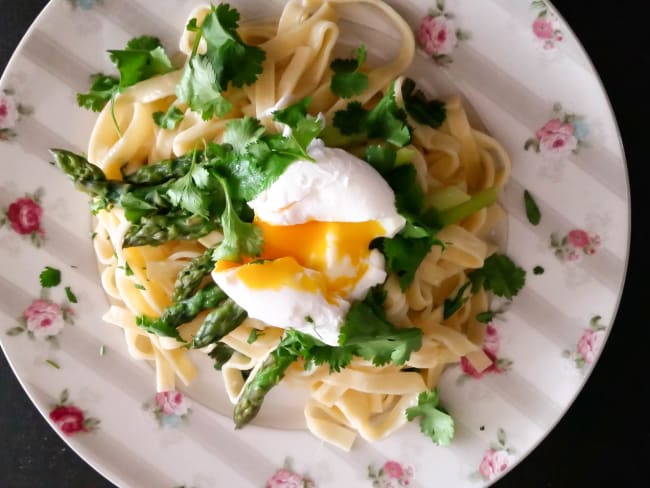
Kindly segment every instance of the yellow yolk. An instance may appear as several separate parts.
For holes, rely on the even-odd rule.
[[[248,265],[219,261],[215,270],[220,271],[239,266],[237,277],[244,285],[252,289],[277,289],[288,287],[313,293],[319,291],[330,302],[334,301],[336,296],[345,297],[346,293],[352,290],[368,269],[367,261],[370,254],[369,246],[372,240],[385,235],[384,227],[378,221],[358,222],[323,222],[315,221],[289,226],[272,225],[256,219],[254,223],[262,229],[264,242],[263,253],[255,260],[270,260],[257,262],[248,259]],[[306,275],[305,268],[319,272]]]

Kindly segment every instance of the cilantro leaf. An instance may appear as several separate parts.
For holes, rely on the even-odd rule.
[[[221,222],[224,236],[223,240],[215,250],[213,255],[215,260],[223,259],[229,261],[241,262],[242,255],[247,256],[255,257],[261,254],[263,243],[262,231],[259,227],[251,223],[242,221],[233,207],[230,193],[231,191],[226,180],[219,176],[217,178],[224,190],[226,205],[225,209],[221,218]]]
[[[41,287],[46,288],[50,288],[55,287],[59,285],[61,281],[61,273],[58,269],[47,266],[40,274],[39,276]]]
[[[433,390],[420,393],[418,397],[418,402],[417,406],[407,408],[405,413],[408,421],[412,421],[419,416],[420,431],[431,438],[434,443],[440,446],[448,446],[454,437],[455,429],[453,418],[443,409],[439,405],[439,398],[437,390]]]
[[[291,128],[291,133],[289,136],[303,152],[303,158],[311,160],[311,158],[307,153],[307,148],[312,141],[319,135],[323,128],[321,120],[317,118],[309,116],[307,112],[308,107],[312,101],[312,97],[305,97],[304,99],[281,110],[273,112],[273,119],[277,121],[285,124]]]
[[[368,114],[360,102],[349,102],[346,109],[335,112],[333,119],[333,125],[340,130],[343,135],[350,135],[364,132]]]
[[[251,330],[247,339],[247,343],[250,344],[256,342],[259,336],[263,335],[263,332],[258,331],[256,328],[251,329]]]
[[[265,54],[259,47],[246,45],[237,34],[239,12],[226,4],[221,4],[216,7],[212,6],[210,11],[199,28],[196,19],[191,19],[186,28],[197,33],[191,56],[185,67],[181,80],[175,91],[180,102],[187,102],[191,109],[201,114],[204,120],[208,120],[215,115],[222,116],[232,110],[232,105],[221,93],[228,88],[228,84],[238,87],[254,83],[261,72]],[[203,37],[208,47],[204,55],[197,55],[198,46]]]
[[[524,190],[524,194],[523,195],[526,213],[528,219],[531,224],[536,226],[540,223],[541,219],[541,213],[537,204],[535,200],[531,194],[528,190]]]
[[[165,320],[161,320],[154,318],[150,318],[141,314],[140,316],[136,316],[136,325],[144,330],[158,336],[171,337],[181,342],[184,342],[176,327]],[[141,284],[140,287],[144,288]]]
[[[191,109],[196,112],[201,114],[203,120],[208,120],[215,116],[222,116],[229,112],[232,108],[232,104],[222,95],[221,91],[216,83],[216,75],[210,62],[207,58],[199,56],[191,59],[186,65],[180,82],[176,88],[176,93],[179,101],[188,103]]]
[[[421,90],[416,90],[416,86],[414,81],[406,78],[402,84],[402,96],[406,110],[417,122],[431,126],[433,128],[439,128],[445,120],[446,116],[446,108],[444,103],[438,100],[428,100]]]
[[[394,83],[373,109],[367,112],[359,102],[350,102],[345,110],[338,111],[334,114],[333,125],[340,130],[342,134],[349,135],[365,132],[369,138],[380,138],[398,147],[406,146],[411,140],[411,130],[406,121],[406,112],[397,105],[394,94]]]
[[[158,38],[151,36],[143,36],[129,40],[124,50],[109,50],[111,60],[116,66],[120,74],[120,88],[122,89],[153,76],[166,73],[172,71],[173,67]]]
[[[344,325],[340,328],[339,344],[344,346],[353,348],[354,354],[370,361],[378,366],[390,363],[398,365],[404,364],[408,359],[413,351],[419,350],[422,344],[422,331],[418,328],[395,328],[386,318],[384,312],[366,301],[358,301],[353,303],[348,313]]]
[[[482,268],[473,271],[468,275],[472,282],[472,291],[475,292],[482,286],[487,290],[491,290],[495,295],[509,299],[516,295],[524,285],[526,272],[515,264],[508,256],[499,254],[493,254],[485,260]]]
[[[496,312],[489,310],[487,311],[481,312],[476,315],[475,318],[478,322],[484,323],[488,323],[492,321],[494,318],[496,314]]]
[[[211,196],[199,189],[204,189],[208,186],[209,174],[206,168],[196,164],[196,152],[191,166],[187,174],[173,182],[166,191],[166,194],[172,204],[180,207],[193,214],[199,215],[207,220],[210,216],[210,211]]]
[[[468,281],[459,289],[455,297],[445,299],[443,306],[443,319],[447,319],[460,310],[467,301],[469,297],[464,296],[465,290],[471,285],[471,281]]]
[[[377,170],[380,174],[384,175],[388,173],[395,165],[397,154],[395,150],[383,145],[370,145],[365,149],[364,160],[367,162]]]
[[[223,136],[223,143],[230,144],[235,152],[243,155],[248,145],[258,140],[264,134],[265,129],[257,119],[247,116],[243,118],[231,120],[226,124],[226,129]]]
[[[77,102],[79,106],[97,112],[101,111],[106,104],[116,93],[119,86],[119,78],[98,73],[91,75],[91,85],[88,93],[77,93]]]
[[[154,122],[160,127],[164,129],[172,130],[176,128],[178,124],[184,119],[184,114],[177,106],[173,105],[164,113],[161,111],[154,112],[152,115]]]
[[[366,49],[363,44],[354,51],[352,59],[336,59],[331,62],[330,67],[334,73],[331,80],[330,87],[331,91],[336,95],[343,98],[348,98],[361,93],[368,87],[368,78],[366,74],[359,72],[359,70],[365,61],[366,55]]]
[[[379,246],[386,259],[386,268],[389,273],[394,273],[398,276],[401,289],[404,290],[410,285],[415,277],[415,273],[420,264],[435,243],[434,238],[428,237],[411,239],[399,234],[390,239],[383,239]]]
[[[207,55],[214,69],[218,85],[222,90],[226,89],[229,82],[238,87],[252,84],[262,72],[262,63],[265,59],[265,53],[261,48],[245,44],[237,33],[238,23],[240,16],[238,11],[227,4],[219,4],[216,8],[212,6],[211,12],[206,16],[201,27],[202,35],[207,44]]]
[[[225,363],[231,358],[234,353],[234,349],[227,345],[221,342],[217,342],[215,346],[208,354],[208,356],[215,360],[214,367],[215,369],[220,371]]]

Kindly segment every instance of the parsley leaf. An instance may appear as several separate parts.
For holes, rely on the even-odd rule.
[[[333,119],[333,125],[340,130],[343,135],[350,135],[365,132],[364,128],[367,120],[367,116],[368,112],[365,110],[360,102],[349,102],[346,109],[335,112]]]
[[[385,239],[380,243],[380,248],[386,259],[386,268],[389,273],[395,273],[399,278],[401,289],[404,290],[411,284],[415,276],[416,271],[422,261],[430,251],[433,241],[429,238],[410,239],[399,234],[390,239]]]
[[[331,80],[330,87],[331,91],[336,95],[343,98],[349,98],[355,95],[361,94],[368,86],[368,78],[366,74],[359,72],[359,70],[365,61],[366,55],[366,49],[363,44],[354,51],[352,59],[336,59],[331,62],[330,67],[334,73]]]
[[[247,339],[247,343],[250,344],[256,342],[259,336],[263,335],[263,333],[258,331],[257,329],[253,328],[251,330]]]
[[[176,339],[181,342],[184,342],[177,329],[176,326],[172,325],[166,320],[160,320],[156,318],[150,318],[141,314],[140,316],[136,316],[136,325],[148,332],[158,336],[171,337]],[[143,285],[136,285],[136,289],[139,286]]]
[[[164,129],[172,130],[176,128],[178,124],[184,119],[184,114],[177,106],[173,105],[169,107],[169,108],[165,114],[161,111],[154,112],[152,115],[154,122],[160,127]]]
[[[508,256],[499,254],[493,254],[484,261],[483,267],[472,272],[468,275],[472,282],[472,292],[476,291],[482,286],[487,290],[491,290],[495,295],[509,299],[516,295],[524,285],[526,272],[515,264]]]
[[[417,122],[431,126],[433,128],[439,128],[445,120],[446,116],[446,111],[445,104],[438,100],[428,100],[422,91],[416,89],[415,81],[406,78],[402,84],[402,96],[406,110]]]
[[[231,191],[226,180],[219,176],[217,178],[224,190],[226,205],[221,220],[224,238],[220,244],[215,250],[213,255],[215,260],[223,259],[229,261],[241,262],[242,255],[247,256],[255,257],[261,254],[263,243],[262,231],[259,227],[251,223],[242,221],[233,207],[230,193]]]
[[[443,306],[443,319],[447,319],[462,308],[462,307],[469,298],[464,296],[465,290],[471,285],[471,281],[468,281],[459,289],[455,297],[445,299]]]
[[[210,205],[212,198],[208,193],[200,190],[208,188],[208,183],[210,176],[208,171],[205,167],[197,165],[196,160],[197,153],[195,152],[190,168],[187,174],[173,182],[165,192],[173,205],[178,206],[193,214],[199,215],[207,220],[210,216],[209,213]]]
[[[58,269],[47,266],[40,274],[39,276],[41,287],[46,288],[55,287],[59,285],[61,281],[61,273]]]
[[[533,273],[536,275],[540,275],[544,273],[545,271],[543,267],[538,265],[533,268]]]
[[[420,431],[431,438],[434,443],[440,446],[448,446],[454,437],[455,429],[453,418],[443,409],[439,405],[439,396],[437,390],[433,390],[420,393],[417,406],[407,408],[405,413],[408,421],[413,421],[416,417],[420,417]]]
[[[531,224],[536,226],[540,223],[541,219],[541,213],[537,204],[533,197],[528,190],[524,190],[524,194],[523,195],[526,213],[528,219]]]
[[[113,96],[116,92],[119,86],[119,78],[98,73],[91,75],[91,85],[88,93],[77,93],[77,102],[79,106],[97,112],[101,111],[106,104]]]

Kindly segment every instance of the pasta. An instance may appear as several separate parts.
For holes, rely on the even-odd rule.
[[[289,0],[277,23],[243,22],[238,32],[245,43],[258,46],[266,53],[262,71],[254,85],[227,88],[226,96],[233,108],[226,116],[204,119],[177,98],[176,87],[182,78],[182,68],[138,83],[119,94],[98,116],[88,145],[88,159],[114,180],[153,162],[182,156],[211,141],[221,142],[228,120],[248,116],[257,118],[269,131],[277,130],[272,113],[310,95],[310,113],[322,113],[327,123],[351,101],[372,106],[393,86],[397,105],[404,107],[402,95],[403,74],[415,54],[415,43],[409,25],[390,7],[379,0]],[[330,372],[326,364],[305,369],[301,360],[288,367],[283,382],[310,390],[310,398],[304,409],[307,427],[316,436],[348,451],[359,436],[371,442],[392,434],[407,421],[404,413],[422,391],[434,388],[446,367],[466,357],[479,372],[492,364],[481,348],[485,325],[476,320],[476,314],[488,308],[488,293],[479,289],[452,317],[444,318],[444,301],[458,293],[472,270],[478,269],[497,248],[488,238],[505,214],[497,202],[458,223],[444,227],[437,236],[445,245],[432,247],[417,269],[412,283],[403,291],[396,275],[390,275],[384,284],[386,317],[398,327],[419,327],[423,332],[422,346],[402,365],[377,366],[359,357],[339,372]],[[159,391],[174,389],[178,380],[187,386],[198,373],[187,352],[175,339],[157,336],[136,325],[136,316],[158,317],[171,305],[175,279],[188,262],[224,239],[218,230],[196,240],[173,240],[158,246],[122,247],[129,224],[121,207],[97,212],[94,246],[101,267],[101,283],[112,303],[103,320],[122,328],[129,353],[134,359],[152,361],[156,371],[156,386]],[[408,124],[414,129],[408,146],[417,175],[417,183],[426,196],[451,185],[469,194],[507,183],[511,160],[497,141],[472,127],[459,97],[444,99],[447,118],[437,130],[408,116]],[[395,58],[382,65],[364,68],[369,83],[362,93],[344,101],[329,90],[332,74],[329,68],[339,36],[340,8],[346,4],[362,4],[380,11],[400,35],[400,50]],[[221,368],[228,396],[235,404],[248,381],[242,373],[247,372],[250,380],[282,339],[283,330],[249,318],[221,340],[236,352]],[[154,124],[152,113],[165,112],[173,105],[183,113],[183,120],[171,130]],[[208,312],[204,312],[177,329],[183,339],[190,342]],[[197,33],[185,29],[178,47],[185,56],[192,56]],[[210,12],[210,6],[195,8],[188,16],[200,25]],[[208,47],[202,38],[196,52],[204,53]],[[249,340],[252,331],[264,331],[253,343]]]

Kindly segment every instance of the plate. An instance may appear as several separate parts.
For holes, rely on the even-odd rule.
[[[124,45],[129,38],[145,33],[159,36],[168,50],[174,46],[193,3],[172,0],[56,1],[51,2],[25,37],[0,82],[0,154],[5,167],[0,182],[0,306],[2,347],[19,379],[36,406],[76,452],[118,486],[287,486],[304,480],[307,486],[473,486],[486,486],[508,471],[539,443],[561,417],[584,384],[610,331],[622,291],[629,246],[629,194],[626,168],[616,124],[597,75],[574,35],[547,1],[496,0],[478,4],[472,0],[390,2],[411,25],[420,43],[411,75],[431,93],[461,93],[487,131],[503,143],[514,161],[513,177],[502,197],[509,214],[507,251],[528,273],[527,286],[491,327],[496,368],[477,379],[459,365],[446,371],[440,386],[441,396],[457,423],[456,439],[448,449],[434,446],[411,425],[378,444],[358,441],[349,454],[324,444],[292,424],[277,428],[273,418],[235,433],[229,418],[201,392],[185,391],[166,404],[155,396],[152,368],[129,358],[120,331],[100,320],[108,303],[99,284],[86,197],[72,191],[66,178],[48,164],[50,146],[84,150],[96,115],[76,108],[75,93],[87,90],[88,74],[111,70],[103,51]],[[372,56],[392,48],[385,26],[369,16],[367,26],[346,24],[343,34],[385,39],[385,47],[367,41]],[[273,15],[283,2],[237,1],[232,2],[246,18]],[[524,188],[534,194],[542,213],[541,224],[532,227],[526,218],[522,196]],[[38,276],[46,266],[62,270],[61,286],[41,288]],[[26,332],[26,322],[50,326],[50,338]],[[428,37],[433,25],[442,38]]]

